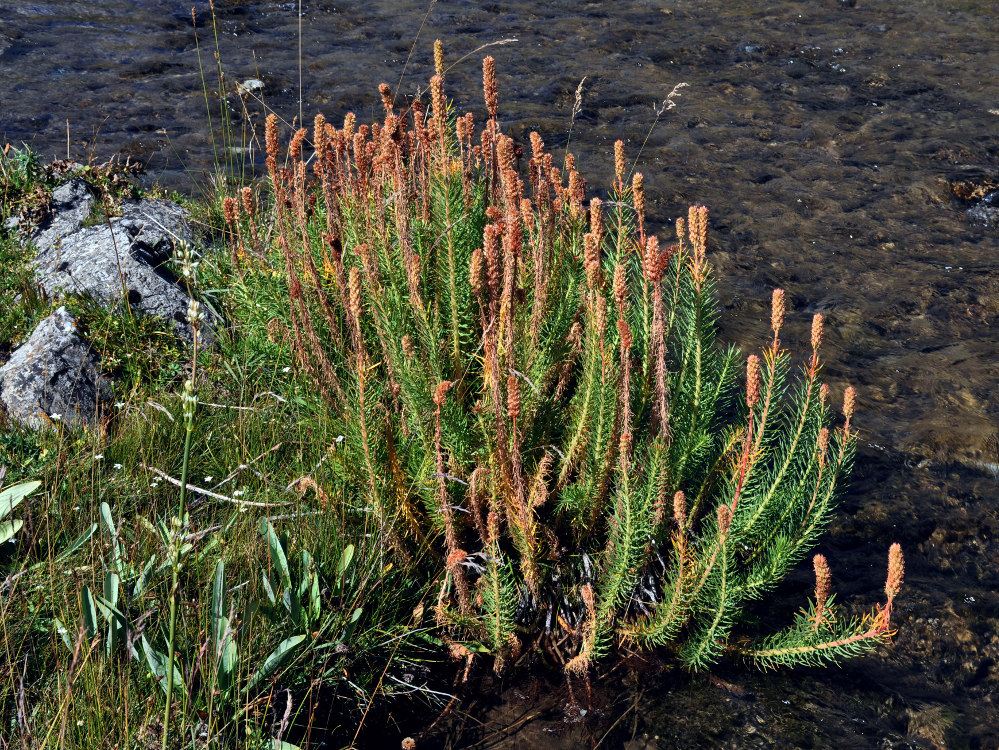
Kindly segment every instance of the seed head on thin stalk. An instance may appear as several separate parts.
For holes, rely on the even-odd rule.
[[[845,417],[844,431],[849,435],[850,425],[855,410],[856,400],[856,389],[852,386],[848,386],[844,393],[843,413]]]
[[[623,191],[626,162],[624,148],[624,142],[621,140],[617,140],[614,145],[614,158],[616,179],[619,192]]]
[[[824,622],[828,600],[831,590],[831,572],[826,558],[820,554],[816,554],[813,559],[813,564],[816,582],[815,589],[815,600],[814,629],[818,629]]]
[[[754,354],[749,356],[747,360],[747,404],[751,409],[759,402],[761,383],[760,360],[758,356]]]
[[[443,78],[445,74],[444,47],[441,39],[435,40],[433,49],[435,69],[436,75]]]
[[[486,56],[483,61],[483,85],[485,102],[491,118],[495,120],[497,116],[498,108],[498,97],[496,81],[495,62],[493,56]]]
[[[779,346],[779,333],[784,324],[786,308],[785,295],[785,290],[778,288],[773,290],[772,301],[771,322],[774,335],[773,346],[775,352]]]
[[[392,96],[390,86],[386,83],[381,83],[378,88],[383,106],[387,115],[392,114],[393,108]]]
[[[592,234],[595,242],[595,246],[598,251],[602,243],[604,227],[603,226],[603,215],[602,202],[599,198],[595,197],[590,200],[589,220],[590,218],[590,234]]]
[[[823,339],[823,324],[824,320],[821,313],[816,313],[813,318],[811,330],[811,346],[814,352],[817,352],[821,347]]]
[[[632,182],[632,198],[633,206],[637,215],[640,242],[643,246],[645,242],[645,231],[644,220],[646,208],[644,185],[644,177],[641,172],[637,172],[633,175]]]
[[[829,443],[830,433],[828,428],[822,427],[819,432],[817,441],[818,453],[818,458],[820,467],[824,467],[826,462],[826,458]]]
[[[521,410],[521,401],[519,381],[515,375],[508,375],[507,388],[508,388],[507,409],[508,415],[511,420],[515,421],[519,418]]]
[[[724,504],[718,505],[717,514],[717,519],[719,534],[724,537],[728,532],[731,524],[732,513],[729,506]]]

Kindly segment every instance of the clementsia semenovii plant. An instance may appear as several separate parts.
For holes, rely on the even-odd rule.
[[[267,120],[267,161],[273,187],[276,247],[284,265],[290,302],[285,331],[299,361],[342,423],[347,447],[341,476],[355,502],[348,510],[380,537],[385,556],[418,557],[436,593],[436,616],[457,655],[491,653],[497,670],[526,652],[543,653],[576,675],[616,647],[671,647],[692,669],[711,665],[725,649],[762,666],[828,662],[869,650],[889,637],[892,602],[901,588],[903,561],[898,544],[890,549],[887,602],[860,619],[844,616],[833,601],[828,563],[816,555],[816,596],[786,630],[755,640],[734,631],[746,604],[767,595],[810,550],[828,523],[855,449],[853,388],[847,388],[838,427],[827,387],[819,382],[823,318],[813,317],[810,355],[793,378],[791,356],[780,346],[786,311],[784,291],[772,295],[772,341],[745,360],[716,343],[713,283],[707,258],[707,209],[694,206],[666,240],[648,231],[642,174],[626,179],[623,143],[615,144],[616,179],[608,200],[590,199],[570,154],[560,168],[534,132],[527,157],[499,127],[494,60],[483,61],[487,119],[478,131],[472,114],[455,115],[445,97],[443,52],[438,42],[428,112],[418,98],[400,112],[387,85],[380,86],[385,118],[369,126],[348,115],[339,129],[318,116],[312,133],[299,129],[281,163],[276,118]],[[229,213],[239,256],[248,236],[233,200]]]

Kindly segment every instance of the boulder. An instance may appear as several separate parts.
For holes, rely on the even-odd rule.
[[[12,353],[10,358],[0,369],[0,402],[12,419],[32,427],[37,427],[59,421],[75,427],[90,424],[96,417],[102,405],[111,399],[111,384],[100,372],[98,355],[76,331],[76,319],[64,307],[60,307],[40,322],[26,342]]]
[[[186,313],[190,299],[185,289],[167,267],[176,243],[183,241],[193,244],[195,238],[183,209],[174,202],[163,200],[127,201],[122,208],[122,214],[88,227],[84,225],[93,208],[93,199],[85,183],[73,179],[53,192],[51,218],[31,240],[39,250],[34,263],[35,277],[40,287],[52,298],[57,299],[65,293],[88,295],[111,309],[121,305],[123,298],[134,310],[169,320],[178,336],[189,342],[192,336]],[[209,314],[202,329],[205,343],[210,342],[214,319]]]

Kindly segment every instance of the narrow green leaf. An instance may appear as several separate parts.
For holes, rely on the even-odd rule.
[[[258,683],[273,674],[276,670],[306,638],[304,634],[291,637],[282,642],[265,660],[263,664],[253,674],[245,688],[245,692],[252,690]]]
[[[62,552],[57,556],[53,562],[62,562],[83,546],[91,538],[98,528],[98,524],[94,523],[89,528],[85,530]]]

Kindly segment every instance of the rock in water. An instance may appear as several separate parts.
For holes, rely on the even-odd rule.
[[[8,362],[0,368],[0,401],[12,418],[31,427],[37,427],[60,420],[74,427],[90,424],[96,417],[102,405],[111,399],[111,383],[100,374],[98,356],[76,331],[76,319],[64,307],[60,307],[39,323],[27,341],[13,352]]]
[[[178,337],[191,341],[191,329],[185,318],[190,298],[166,266],[177,242],[184,241],[193,244],[195,239],[184,210],[174,202],[163,200],[145,200],[125,202],[122,216],[110,218],[90,227],[83,226],[93,207],[93,198],[84,182],[73,180],[60,187],[53,194],[51,219],[32,240],[39,252],[33,264],[38,285],[53,299],[67,293],[89,295],[109,308],[119,305],[123,297],[134,310],[170,320]],[[215,321],[209,315],[203,330],[206,342],[210,340]]]

